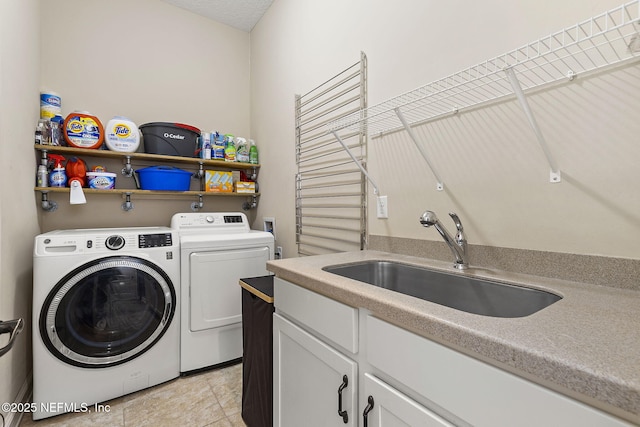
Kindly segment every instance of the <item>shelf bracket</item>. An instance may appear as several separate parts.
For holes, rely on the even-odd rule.
[[[198,202],[192,202],[191,205],[191,209],[193,212],[197,212],[198,211],[204,207],[203,196],[204,195],[200,194],[198,196]]]
[[[132,167],[131,160],[131,156],[125,156],[125,164],[121,172],[124,176],[128,177],[132,177],[134,172]]]
[[[257,197],[255,194],[250,197],[249,197],[247,202],[243,203],[242,208],[244,211],[248,211],[248,210],[257,208]]]
[[[41,159],[40,164],[46,166],[47,166],[48,162],[48,151],[46,150],[41,150]]]
[[[58,204],[56,202],[48,200],[48,192],[44,191],[41,194],[41,207],[44,211],[48,212],[52,212],[56,210],[58,208]]]
[[[356,165],[365,176],[371,183],[374,189],[374,194],[377,195],[379,194],[379,190],[377,185],[373,179],[370,176],[367,171],[363,166],[360,161],[357,160],[355,156],[339,136],[336,131],[331,131],[331,132],[339,143],[341,144],[343,148],[351,158]]]
[[[251,168],[252,172],[252,173],[248,178],[253,181],[256,181],[257,177],[257,169],[258,168],[255,167]]]
[[[409,125],[406,120],[399,107],[395,107],[394,111],[398,117],[402,124],[404,128],[408,133],[411,138],[429,167],[437,182],[436,187],[437,191],[443,191],[444,185],[441,178],[439,174],[430,160],[423,146],[419,142],[413,130]]]
[[[197,172],[195,173],[194,174],[194,178],[201,179],[205,176],[204,168],[204,164],[201,162],[199,162],[199,167]]]
[[[128,212],[129,211],[133,209],[134,207],[133,203],[131,201],[131,193],[127,192],[125,193],[124,194],[125,198],[125,202],[123,202],[121,206],[123,210]]]
[[[547,160],[550,167],[550,183],[557,183],[561,182],[561,173],[549,149],[545,139],[537,123],[522,89],[522,88],[512,67],[506,67],[504,70],[517,97],[520,104],[523,109],[531,127],[535,134],[539,144]]]

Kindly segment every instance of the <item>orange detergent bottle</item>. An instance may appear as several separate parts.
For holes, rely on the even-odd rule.
[[[78,148],[97,149],[103,144],[105,131],[102,124],[98,118],[86,112],[73,112],[66,117],[64,124],[63,136],[69,146]]]

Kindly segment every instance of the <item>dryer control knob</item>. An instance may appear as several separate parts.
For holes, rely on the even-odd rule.
[[[210,216],[206,216],[206,219],[205,217],[207,223],[213,223],[214,221],[214,217],[209,215]]]

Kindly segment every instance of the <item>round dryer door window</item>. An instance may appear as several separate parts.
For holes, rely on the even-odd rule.
[[[70,273],[57,283],[48,296],[41,310],[39,326],[42,338],[50,351],[62,361],[76,366],[98,368],[120,364],[139,356],[154,345],[162,336],[172,321],[176,304],[176,293],[170,279],[159,267],[143,259],[127,256],[118,256],[100,259],[83,265]]]

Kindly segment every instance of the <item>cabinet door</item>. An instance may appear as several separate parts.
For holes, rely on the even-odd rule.
[[[356,395],[357,383],[357,364],[327,345],[279,315],[274,313],[274,427],[307,427],[324,426],[348,427],[357,425],[357,414],[355,410],[357,403]],[[339,393],[345,374],[348,380],[347,385]],[[347,415],[346,419],[339,415],[339,404]]]
[[[453,427],[453,425],[372,375],[366,373],[364,376],[364,397],[365,405],[372,405],[366,416],[367,427],[411,427],[415,426],[428,427]],[[365,426],[364,414],[362,414],[363,418],[361,426]],[[369,398],[370,395],[373,399],[373,404]]]

